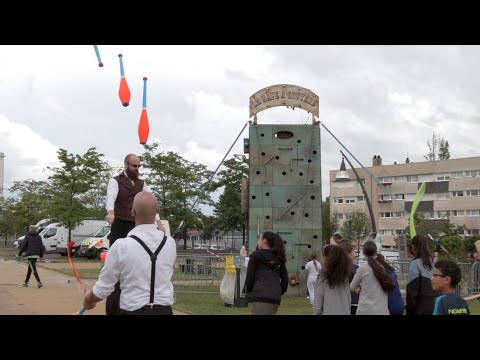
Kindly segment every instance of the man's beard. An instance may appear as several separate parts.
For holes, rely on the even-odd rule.
[[[137,180],[139,176],[139,174],[138,170],[126,170],[127,176],[132,180]]]

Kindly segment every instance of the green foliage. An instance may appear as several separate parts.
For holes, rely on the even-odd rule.
[[[438,154],[439,160],[446,160],[450,159],[450,154],[449,145],[448,141],[442,138],[441,140],[440,138],[439,150]]]
[[[417,234],[426,235],[430,234],[435,240],[442,236],[451,236],[463,234],[464,225],[457,225],[451,222],[449,216],[447,216],[442,219],[429,219],[424,217],[426,216],[422,213],[417,211],[414,215],[415,230]],[[406,228],[407,235],[410,231],[409,224]]]
[[[471,236],[465,237],[464,241],[465,243],[465,250],[467,254],[473,254],[476,250],[475,246],[475,242],[478,240],[480,240],[480,235],[475,235],[477,236]]]
[[[449,144],[447,140],[441,137],[434,132],[432,133],[432,139],[427,140],[427,144],[429,151],[424,157],[427,160],[432,161],[441,160],[445,160],[450,159],[450,153]]]
[[[171,229],[176,229],[184,219],[190,228],[202,226],[201,215],[198,206],[202,204],[207,205],[213,205],[210,195],[206,191],[206,182],[211,176],[212,172],[207,169],[205,165],[187,161],[175,152],[159,153],[157,151],[159,143],[155,142],[150,145],[144,145],[145,152],[141,156],[143,166],[145,170],[147,182],[156,196],[161,208],[161,218],[169,221]]]
[[[330,216],[330,199],[328,196],[325,201],[322,201],[321,209],[322,213],[322,238],[324,242],[328,243],[329,239],[338,228],[338,221],[335,216]]]
[[[15,206],[15,200],[12,198],[0,198],[0,236],[5,236],[5,242],[8,237],[14,235],[21,233],[25,233],[24,223],[20,221],[22,218],[16,215]]]
[[[341,230],[341,232],[346,240],[348,240],[354,243],[361,241],[369,235],[369,231],[371,226],[369,218],[367,214],[361,211],[354,211],[352,214],[352,219],[350,220],[344,221]]]
[[[98,176],[95,177],[94,182],[95,182],[93,187],[85,193],[80,196],[82,203],[84,203],[86,207],[86,218],[92,218],[99,219],[104,217],[106,212],[105,206],[106,204],[106,200],[107,186],[110,179],[111,178],[119,174],[122,170],[112,167],[106,162],[102,162],[102,169],[98,172]]]
[[[465,241],[460,236],[456,235],[451,235],[453,236],[448,236],[442,237],[440,242],[441,246],[445,249],[447,253],[447,257],[451,256],[456,260],[462,260],[466,258]]]
[[[214,213],[217,218],[216,225],[217,229],[226,231],[246,228],[247,214],[242,214],[241,209],[241,184],[243,178],[248,178],[248,162],[245,156],[236,154],[233,158],[227,160],[223,163],[224,169],[218,172],[216,181],[209,184],[209,190],[214,191],[224,186],[224,192],[220,195],[219,200],[215,206]]]
[[[49,212],[49,206],[52,196],[52,189],[50,183],[46,181],[24,180],[26,181],[16,181],[9,190],[16,195],[17,200],[13,205],[12,211],[14,211],[16,224],[17,222],[23,232],[27,231],[29,225],[35,224],[41,219],[50,217]]]
[[[106,171],[104,162],[100,159],[104,155],[98,153],[95,148],[89,148],[84,155],[78,155],[70,154],[64,149],[57,150],[60,166],[47,168],[53,173],[49,177],[52,187],[52,200],[50,204],[50,214],[69,229],[69,238],[70,236],[70,231],[80,224],[90,214],[87,202],[89,198],[85,196],[95,188]]]

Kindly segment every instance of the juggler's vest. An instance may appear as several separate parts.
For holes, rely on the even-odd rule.
[[[113,178],[117,181],[119,188],[118,194],[114,206],[114,211],[115,217],[122,220],[135,222],[135,218],[131,215],[131,210],[133,206],[133,202],[135,195],[143,190],[144,181],[140,179],[136,179],[133,186],[130,179],[123,173]]]

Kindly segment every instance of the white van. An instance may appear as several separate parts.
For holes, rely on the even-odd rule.
[[[81,246],[77,252],[78,256],[83,257],[100,259],[100,255],[103,251],[107,251],[109,248],[109,241],[108,237],[111,231],[111,226],[107,224],[102,226],[94,236],[83,240]],[[167,236],[171,236],[169,222],[166,220],[160,220],[165,229],[165,233]]]
[[[101,252],[108,250],[109,246],[109,241],[108,237],[111,231],[111,225],[108,224],[101,227],[94,236],[83,240],[80,248],[77,253],[77,256],[84,257],[91,259],[100,259]]]
[[[50,249],[56,246],[56,250],[62,255],[67,255],[67,245],[70,240],[68,237],[69,232],[67,228],[59,225],[59,223],[51,223],[44,229],[45,233],[41,236],[46,249]],[[108,224],[103,220],[85,220],[78,226],[71,231],[71,240],[75,242],[75,244],[72,248],[72,255],[80,248],[81,243],[85,238],[93,236],[102,226]]]

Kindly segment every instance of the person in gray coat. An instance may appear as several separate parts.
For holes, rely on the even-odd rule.
[[[367,260],[367,264],[363,264],[359,266],[350,285],[351,290],[360,292],[358,307],[356,315],[390,315],[388,307],[388,295],[394,288],[394,283],[383,266],[376,260],[377,248],[375,242],[369,240],[365,242],[363,249],[363,253]]]
[[[336,246],[329,246],[324,249],[324,265],[320,272],[315,288],[314,305],[314,315],[350,315],[351,309],[351,297],[348,277],[350,269],[350,262],[343,248]]]

